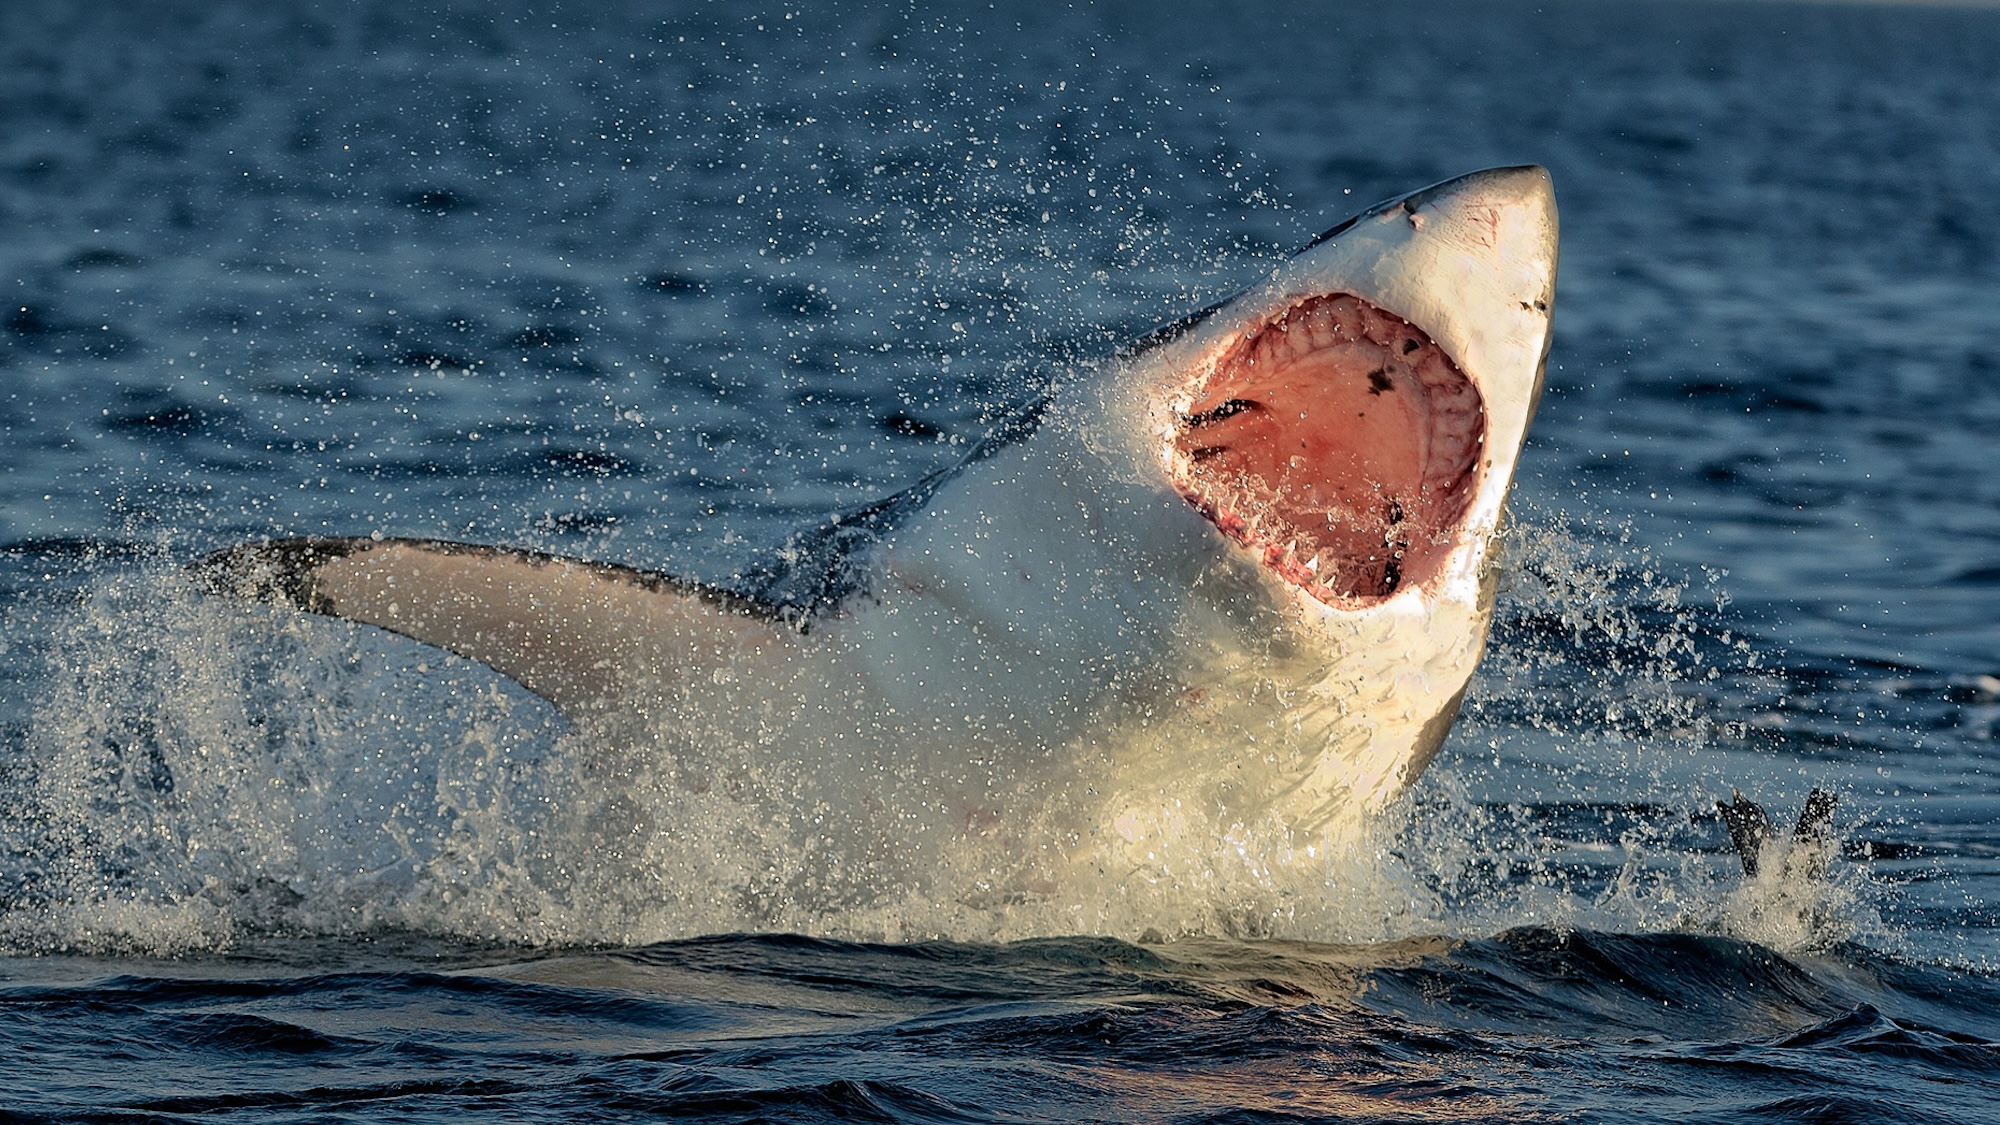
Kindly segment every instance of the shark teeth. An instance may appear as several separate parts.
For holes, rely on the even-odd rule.
[[[1486,428],[1484,405],[1477,388],[1421,329],[1350,294],[1333,294],[1302,300],[1240,338],[1189,383],[1169,439],[1169,466],[1177,487],[1223,534],[1250,549],[1268,569],[1331,605],[1379,600],[1439,572],[1476,487]]]

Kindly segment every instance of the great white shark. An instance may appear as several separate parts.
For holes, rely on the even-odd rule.
[[[687,760],[762,752],[764,783],[787,761],[850,779],[848,820],[923,823],[882,837],[906,852],[938,837],[1049,835],[1038,848],[1103,868],[1165,868],[1175,833],[1227,834],[1248,825],[1274,825],[1301,856],[1384,807],[1421,774],[1447,733],[1485,644],[1495,597],[1496,545],[1515,468],[1544,381],[1557,263],[1557,216],[1548,173],[1534,166],[1482,170],[1381,204],[1330,230],[1240,294],[1146,336],[1007,421],[955,467],[800,535],[739,581],[722,584],[525,550],[408,538],[291,538],[228,547],[197,564],[213,589],[382,628],[488,665],[553,703],[574,725],[644,731],[661,752]],[[1041,823],[1052,803],[1067,810],[1059,827]]]

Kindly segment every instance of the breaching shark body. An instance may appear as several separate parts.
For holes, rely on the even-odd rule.
[[[1549,350],[1558,227],[1547,172],[1528,166],[1478,172],[1378,206],[1330,231],[1245,293],[1151,335],[1000,428],[955,469],[802,535],[732,588],[513,549],[392,538],[292,539],[229,548],[202,564],[214,587],[386,629],[489,665],[552,702],[578,727],[643,733],[653,751],[685,763],[687,783],[788,792],[800,805],[788,828],[808,848],[860,832],[880,859],[973,838],[1012,843],[973,880],[995,895],[1030,895],[1061,880],[1063,864],[1170,879],[1191,853],[1245,833],[1279,834],[1284,856],[1313,856],[1409,786],[1439,748],[1482,651],[1493,605],[1494,542]],[[816,781],[788,789],[786,762]]]

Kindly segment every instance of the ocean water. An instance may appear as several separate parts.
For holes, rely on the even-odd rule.
[[[2000,784],[2000,483],[2000,10],[1694,1],[1497,4],[923,6],[98,3],[21,0],[0,14],[0,774],[0,1110],[11,1120],[1457,1120],[1986,1121],[2000,1118]],[[889,868],[827,888],[811,852],[776,848],[754,800],[683,801],[487,669],[375,632],[202,596],[181,569],[207,550],[257,536],[376,533],[514,544],[724,581],[789,532],[944,466],[1023,400],[1081,380],[1121,342],[1240,288],[1288,251],[1367,204],[1476,167],[1529,161],[1552,169],[1565,224],[1557,344],[1517,491],[1500,622],[1464,715],[1427,776],[1306,902],[1262,910],[1254,869],[1218,866],[1081,934],[1032,902],[933,903]],[[1741,876],[1713,804],[1739,788],[1788,820],[1815,786],[1836,793],[1838,849],[1823,881]]]

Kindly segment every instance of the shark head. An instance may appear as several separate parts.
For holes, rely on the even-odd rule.
[[[1491,553],[1528,426],[1540,395],[1549,346],[1557,254],[1557,219],[1549,175],[1531,165],[1476,172],[1376,206],[1323,235],[1249,291],[1142,341],[1133,354],[1145,448],[1170,488],[1212,526],[1213,550],[1254,575],[1262,601],[1283,611],[1335,669],[1316,689],[1336,736],[1312,799],[1332,804],[1335,788],[1377,807],[1416,777],[1441,742],[1483,647],[1492,604]]]
[[[1183,339],[1177,378],[1160,387],[1155,409],[1160,458],[1175,487],[1225,536],[1253,552],[1276,580],[1330,610],[1351,611],[1477,579],[1486,543],[1498,522],[1542,383],[1549,343],[1557,242],[1556,214],[1548,174],[1538,166],[1480,171],[1377,206],[1324,235],[1261,285],[1217,309]]]

